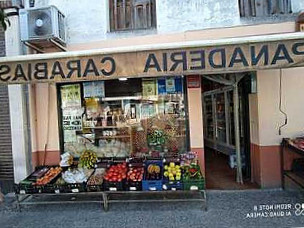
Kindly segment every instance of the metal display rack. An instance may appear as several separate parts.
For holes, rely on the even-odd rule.
[[[204,189],[199,191],[114,191],[92,192],[68,193],[48,193],[26,194],[16,194],[17,204],[17,209],[21,212],[21,206],[24,205],[61,204],[88,203],[97,203],[103,206],[104,211],[109,211],[109,204],[114,203],[136,203],[159,202],[197,202],[202,204],[202,209],[207,211],[206,193]]]
[[[206,132],[204,139],[205,139],[206,146],[214,149],[228,155],[234,155],[236,152],[234,132],[234,125],[233,102],[233,87],[229,86],[224,88],[206,92],[203,95],[203,107],[205,112],[204,117],[204,132]]]

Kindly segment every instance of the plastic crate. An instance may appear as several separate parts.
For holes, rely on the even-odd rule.
[[[143,180],[142,183],[142,190],[147,191],[162,191],[162,180]]]
[[[125,180],[124,180],[120,182],[111,182],[104,180],[103,185],[103,189],[106,191],[124,191],[125,189]]]
[[[19,184],[15,185],[15,193],[18,194],[36,194],[43,193],[43,188],[42,186],[26,185],[22,184]]]
[[[142,181],[133,181],[129,179],[128,178],[128,173],[130,170],[131,169],[138,168],[143,169],[144,172],[144,168],[143,159],[141,158],[130,158],[129,160],[127,176],[126,187],[125,189],[128,191],[141,191],[142,189]],[[142,179],[144,176],[143,174]]]
[[[144,178],[142,182],[142,190],[145,191],[162,191],[162,183],[163,163],[161,160],[147,160],[145,163]],[[160,168],[160,179],[158,180],[148,180],[147,177],[147,169],[150,164],[155,164],[159,166]]]
[[[128,181],[126,182],[126,186],[125,190],[130,191],[141,191],[142,189],[142,181],[135,181],[137,182],[133,181]]]
[[[163,190],[175,191],[178,190],[183,190],[183,185],[181,180],[169,180],[169,178],[164,176],[163,177]],[[166,157],[164,160],[164,171],[163,175],[167,170],[165,170],[165,166],[166,166],[170,167],[170,163],[172,162],[176,165],[181,166],[179,157]],[[182,169],[179,170],[181,170],[181,174],[182,173]],[[182,174],[181,175],[182,178]],[[174,177],[176,177],[175,175]]]
[[[104,172],[98,168],[94,170],[94,171],[88,179],[86,183],[86,188],[88,192],[98,192],[103,190],[103,183],[104,179],[103,179],[105,172],[105,170],[104,171]],[[94,184],[90,183],[91,178],[92,178],[96,175],[102,175],[101,180],[100,178],[101,182],[102,183]],[[108,167],[104,164],[102,168],[105,169],[107,169],[105,168]]]
[[[103,185],[102,184],[100,185],[87,185],[86,187],[88,192],[98,192],[103,191]]]
[[[186,190],[204,190],[205,188],[205,183],[204,179],[192,179],[188,180],[183,180],[183,189]]]
[[[163,180],[163,187],[162,185],[163,190],[171,191],[182,190],[183,190],[183,185],[182,181],[173,181]]]
[[[66,193],[73,193],[82,192],[86,192],[86,183],[75,183],[73,184],[65,184],[60,186],[63,192]]]

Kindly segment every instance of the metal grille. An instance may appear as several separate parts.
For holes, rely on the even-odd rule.
[[[65,17],[62,13],[58,12],[58,21],[59,33],[59,37],[63,40],[65,41],[65,34],[64,23],[64,19]]]
[[[11,180],[14,178],[13,161],[12,155],[11,136],[10,117],[9,108],[8,87],[6,86],[0,86],[0,130],[1,134],[0,139],[0,180],[4,180],[6,179]]]

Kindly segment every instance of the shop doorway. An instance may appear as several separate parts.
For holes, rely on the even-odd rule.
[[[203,108],[204,130],[205,159],[206,171],[206,187],[209,189],[220,189],[231,190],[257,188],[259,187],[251,182],[250,138],[249,103],[248,95],[251,93],[251,84],[252,73],[240,74],[210,75],[202,76],[202,102]],[[235,101],[234,96],[234,86],[227,82],[238,79],[238,93],[239,142],[240,150],[239,154],[241,163],[237,163],[237,154],[236,143],[234,105]],[[238,172],[237,166],[241,173],[241,177],[243,184],[237,183]]]

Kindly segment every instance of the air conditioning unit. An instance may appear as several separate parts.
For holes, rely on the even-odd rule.
[[[19,12],[20,18],[20,22],[21,42],[27,42],[33,45],[37,45],[40,48],[44,48],[49,46],[47,45],[54,45],[54,42],[58,42],[61,45],[65,46],[66,42],[65,20],[65,16],[54,6],[49,6],[47,7],[39,8],[21,9]]]

